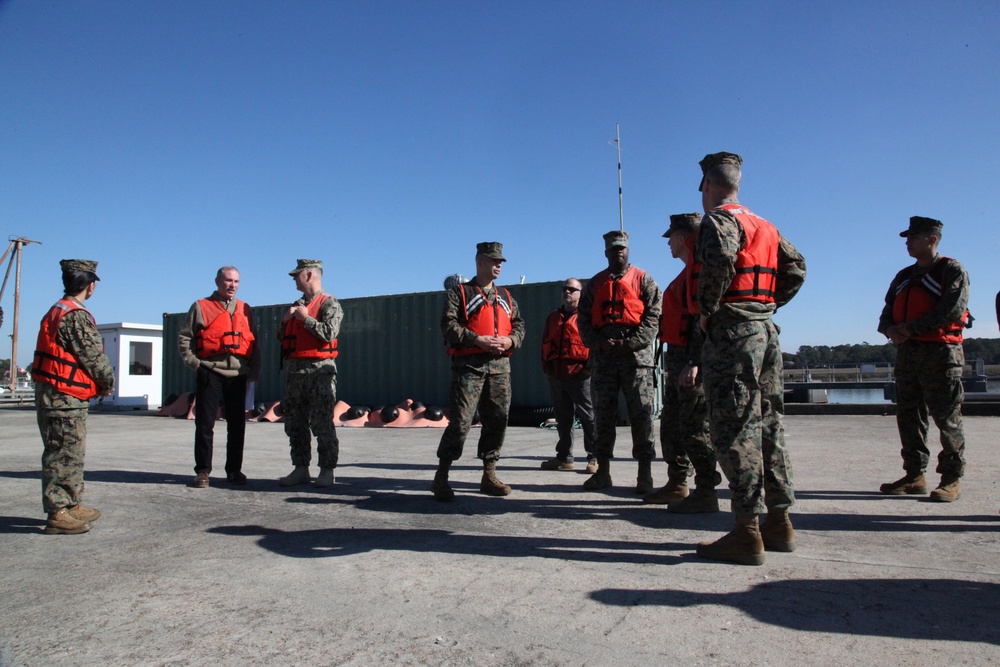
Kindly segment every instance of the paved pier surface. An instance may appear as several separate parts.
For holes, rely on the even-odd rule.
[[[920,497],[885,497],[877,486],[901,475],[894,418],[878,416],[793,416],[785,420],[799,503],[792,509],[799,550],[790,554],[769,554],[762,568],[716,564],[696,558],[693,545],[730,529],[731,514],[677,516],[641,503],[634,494],[635,462],[618,458],[611,467],[616,486],[607,492],[584,493],[582,465],[575,471],[541,471],[538,464],[554,452],[555,432],[529,428],[510,428],[499,473],[515,492],[502,499],[479,496],[474,433],[451,478],[459,497],[451,504],[436,503],[428,493],[439,429],[342,429],[338,484],[328,489],[280,488],[275,479],[291,470],[281,424],[248,423],[245,487],[230,488],[223,479],[224,447],[216,446],[216,474],[209,489],[191,489],[193,422],[133,414],[90,414],[85,502],[105,512],[88,535],[44,536],[39,477],[40,442],[32,409],[0,408],[0,666],[395,665],[986,665],[1000,663],[1000,417],[966,418],[968,470],[959,502],[938,505]],[[619,429],[619,452],[631,450],[626,429]],[[653,467],[657,485],[667,481],[663,462]]]

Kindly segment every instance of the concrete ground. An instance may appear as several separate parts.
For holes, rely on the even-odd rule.
[[[479,468],[468,454],[454,468],[455,503],[436,503],[428,493],[439,429],[340,429],[342,452],[337,485],[329,489],[280,488],[275,479],[291,470],[281,424],[248,423],[245,487],[232,488],[215,477],[209,489],[191,489],[193,422],[142,415],[98,413],[90,415],[85,502],[105,512],[90,533],[78,536],[44,536],[39,483],[40,442],[32,409],[2,408],[0,417],[0,666],[215,665],[668,665],[984,665],[1000,663],[1000,417],[967,417],[968,466],[961,500],[951,505],[877,494],[878,485],[901,475],[894,419],[880,416],[793,416],[785,420],[799,502],[792,511],[799,549],[791,554],[769,553],[763,567],[742,567],[699,560],[692,546],[729,530],[731,514],[680,516],[641,503],[633,493],[635,462],[619,458],[611,467],[616,486],[607,492],[584,493],[582,465],[575,471],[541,471],[538,464],[554,452],[555,432],[529,428],[510,428],[499,475],[515,492],[501,499],[478,495]],[[621,452],[629,452],[627,430],[618,430]],[[662,462],[653,469],[658,485],[666,481]],[[217,447],[217,476],[222,476],[224,449]]]

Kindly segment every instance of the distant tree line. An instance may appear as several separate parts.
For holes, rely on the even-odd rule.
[[[896,348],[893,344],[874,345],[864,342],[860,344],[848,344],[832,346],[801,346],[796,353],[784,353],[783,356],[786,367],[812,367],[847,364],[886,363],[895,363]],[[963,343],[966,360],[984,359],[986,364],[1000,364],[1000,338],[966,338]]]

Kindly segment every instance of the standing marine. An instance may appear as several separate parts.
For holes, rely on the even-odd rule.
[[[322,286],[323,266],[320,260],[299,259],[295,268],[289,273],[303,297],[293,303],[283,316],[278,331],[286,374],[286,388],[282,403],[284,411],[284,430],[288,437],[293,471],[279,480],[280,486],[295,486],[310,483],[311,435],[316,437],[317,455],[320,471],[314,482],[315,487],[328,487],[334,484],[339,454],[339,442],[333,422],[333,414],[336,397],[337,368],[335,360],[338,355],[337,340],[343,316],[343,310],[337,299],[324,291]]]
[[[941,447],[936,471],[941,475],[940,483],[930,494],[930,501],[951,502],[960,498],[960,480],[964,472],[964,437],[961,406],[964,396],[961,375],[965,361],[962,345],[963,329],[972,325],[968,311],[969,279],[960,263],[937,253],[944,224],[934,219],[914,215],[900,236],[905,238],[907,251],[917,262],[896,274],[890,285],[877,329],[897,346],[895,373],[897,411],[896,416],[902,447],[901,452],[905,474],[901,479],[881,485],[880,492],[890,495],[924,494],[927,490],[924,474],[931,456],[927,446],[928,414],[939,428]]]
[[[610,231],[603,236],[608,267],[594,276],[584,288],[580,301],[579,327],[581,339],[592,352],[594,361],[592,384],[595,403],[597,471],[584,482],[584,490],[596,490],[611,487],[610,463],[614,453],[619,392],[624,395],[632,436],[632,455],[638,462],[636,493],[645,494],[653,490],[651,463],[656,454],[653,432],[654,374],[655,342],[659,326],[661,299],[659,287],[648,273],[629,263],[628,233],[623,231]]]
[[[92,296],[99,278],[96,273],[97,261],[69,259],[60,261],[65,295],[53,305],[41,321],[31,373],[34,382],[37,421],[44,448],[41,461],[43,507],[48,516],[44,533],[49,534],[77,534],[87,532],[101,515],[100,510],[83,506],[86,427],[89,399],[111,393],[115,385],[114,369],[103,351],[103,342],[92,315],[85,309],[84,302]]]
[[[477,455],[483,462],[484,469],[480,484],[480,493],[492,496],[507,496],[512,490],[496,476],[496,468],[504,440],[511,400],[510,357],[514,349],[520,347],[525,335],[525,326],[516,303],[508,290],[495,284],[505,260],[501,242],[478,243],[475,257],[477,272],[473,279],[454,286],[447,293],[440,327],[452,359],[452,373],[449,397],[449,423],[442,435],[437,452],[439,463],[431,487],[434,497],[441,501],[452,501],[455,494],[449,483],[449,473],[452,463],[461,457],[467,436],[478,407],[482,425]]]
[[[671,256],[684,262],[684,267],[664,291],[659,340],[667,345],[660,422],[660,440],[662,455],[668,467],[668,480],[665,486],[643,497],[643,502],[668,505],[668,511],[676,513],[711,513],[720,511],[715,488],[721,481],[711,441],[701,366],[701,356],[704,334],[698,325],[697,282],[701,267],[694,259],[695,245],[702,218],[700,213],[670,215],[670,226],[664,235],[668,240]],[[694,474],[696,489],[689,493],[688,477]]]
[[[728,479],[735,522],[734,530],[714,542],[701,542],[696,553],[705,558],[751,565],[764,564],[764,551],[794,551],[794,532],[787,512],[794,501],[791,464],[785,444],[782,423],[784,408],[782,358],[773,313],[792,299],[805,282],[805,259],[771,223],[755,214],[738,201],[742,158],[730,152],[707,155],[700,163],[703,175],[699,188],[705,213],[696,246],[696,259],[701,262],[697,293],[701,328],[706,334],[701,354],[712,441],[721,467]],[[758,523],[758,514],[767,511],[765,522]]]

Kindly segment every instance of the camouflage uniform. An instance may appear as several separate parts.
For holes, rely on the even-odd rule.
[[[477,456],[485,462],[495,462],[499,460],[505,434],[511,400],[510,361],[508,356],[485,353],[452,357],[452,377],[449,395],[449,423],[442,435],[436,456],[443,461],[454,461],[461,457],[467,436],[478,406],[482,425]],[[447,344],[454,347],[473,347],[477,335],[465,326],[462,294],[463,284],[448,291],[441,319],[441,330]],[[511,332],[512,350],[521,347],[525,333],[525,326],[516,303],[511,296]],[[496,304],[497,286],[481,288],[489,304]],[[468,281],[465,285],[471,285],[475,281]]]
[[[936,471],[944,476],[962,477],[964,470],[964,437],[961,412],[961,404],[964,397],[961,376],[965,361],[962,345],[909,340],[898,345],[895,370],[897,412],[897,424],[902,445],[903,468],[909,475],[920,475],[926,470],[930,454],[927,446],[928,414],[939,428],[942,447]],[[969,292],[969,280],[964,268],[956,261],[950,259],[943,273],[940,299],[933,311],[918,319],[903,324],[907,336],[920,336],[961,319],[967,307]],[[898,287],[906,280],[917,282],[929,271],[914,264],[897,273],[888,290],[878,329],[883,334],[894,324],[893,307]]]
[[[284,411],[284,430],[289,439],[291,460],[294,466],[309,466],[311,458],[311,434],[316,436],[319,468],[336,468],[339,455],[339,442],[333,422],[333,411],[336,400],[337,367],[334,358],[289,358],[284,360],[287,375],[285,393],[282,403]],[[336,298],[331,296],[322,303],[317,318],[307,317],[304,322],[306,330],[320,340],[328,342],[337,338],[343,317],[343,310]],[[307,307],[313,300],[321,297],[325,293],[319,292],[307,301],[303,296],[292,305]],[[278,332],[279,340],[285,331],[283,325]]]
[[[594,452],[599,459],[612,459],[614,454],[619,391],[624,395],[632,436],[632,457],[641,461],[650,461],[656,456],[653,429],[654,384],[653,380],[655,348],[652,344],[657,337],[661,308],[661,293],[653,278],[645,271],[641,281],[640,296],[644,306],[640,324],[634,328],[611,323],[595,329],[592,320],[594,301],[593,280],[586,282],[580,299],[578,325],[583,343],[592,350],[594,361],[592,383],[595,405],[596,437]],[[601,343],[613,339],[625,339],[627,351],[622,356],[613,356],[601,350]],[[632,267],[629,263],[620,274],[611,274],[612,278],[620,277]]]
[[[701,331],[694,331],[691,336],[699,341],[687,347],[668,345],[666,353],[666,376],[663,381],[663,404],[660,420],[660,438],[662,455],[668,466],[669,479],[685,479],[694,473],[696,486],[716,488],[722,477],[716,469],[716,457],[709,433],[709,423],[702,374],[698,374],[693,387],[680,386],[678,379],[691,362],[699,362],[701,352]]]
[[[698,300],[702,316],[708,316],[708,329],[702,353],[702,363],[712,439],[719,462],[729,482],[734,513],[755,516],[767,509],[786,509],[794,503],[791,465],[785,445],[781,420],[783,413],[782,361],[777,328],[771,320],[772,312],[786,304],[798,291],[805,280],[805,260],[782,235],[779,242],[775,304],[750,301],[720,302],[735,277],[734,260],[747,240],[735,216],[717,207],[704,215],[697,244],[696,259],[702,263],[698,285]],[[737,198],[729,198],[719,204],[738,204]]]
[[[44,447],[42,458],[42,492],[44,509],[49,515],[63,508],[78,505],[81,501],[84,489],[84,462],[86,443],[86,424],[89,402],[58,391],[55,387],[36,378],[35,400],[37,420]],[[93,379],[101,394],[111,393],[116,383],[110,360],[103,354],[103,342],[89,313],[84,309],[69,311],[58,324],[56,341],[67,351],[76,357],[80,365]]]

